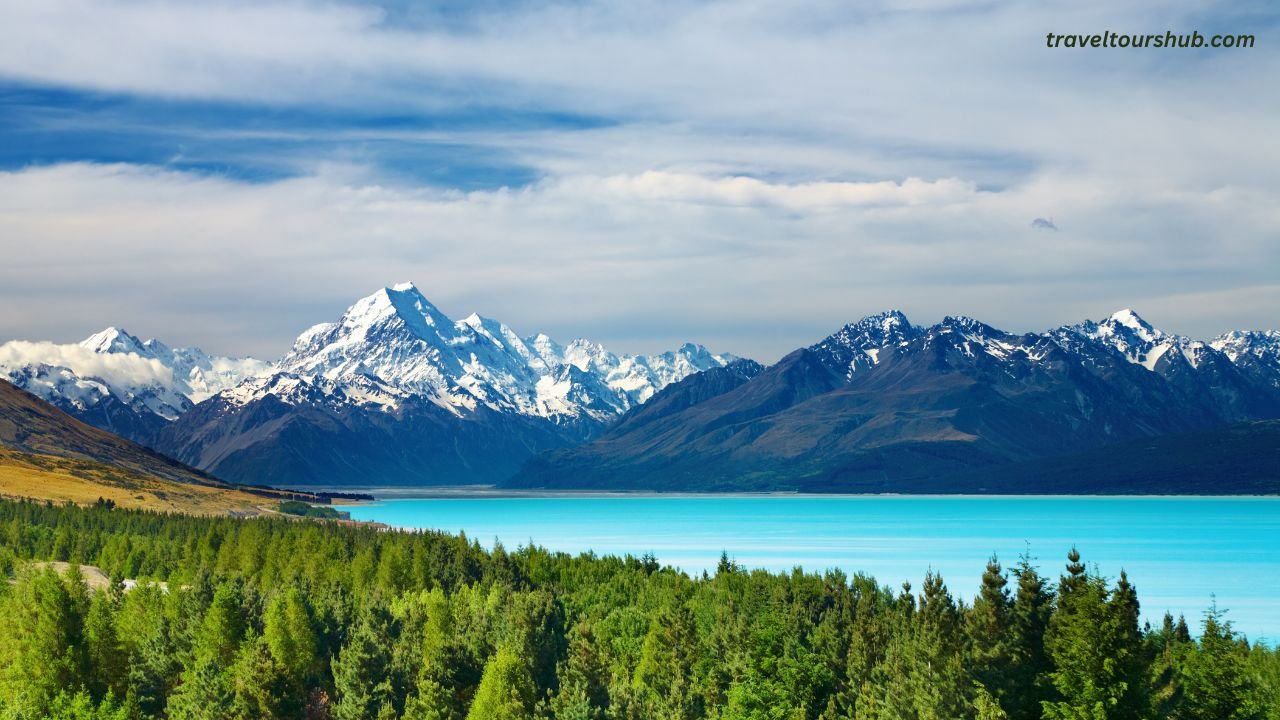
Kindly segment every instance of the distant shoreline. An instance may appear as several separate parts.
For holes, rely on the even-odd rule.
[[[1241,494],[1129,493],[1109,494],[1087,493],[1077,494],[993,493],[819,493],[793,491],[738,491],[716,492],[684,491],[545,489],[511,489],[490,485],[477,484],[448,486],[362,487],[338,487],[287,488],[320,493],[333,492],[373,495],[374,500],[344,501],[341,505],[363,505],[392,500],[462,499],[649,498],[760,498],[783,497],[808,498],[837,498],[841,497],[925,499],[938,498],[1006,499],[1010,498],[1063,499],[1133,499],[1156,498],[1213,499],[1247,498],[1280,500],[1280,494]]]

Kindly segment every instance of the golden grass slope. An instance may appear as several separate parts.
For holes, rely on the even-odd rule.
[[[227,485],[223,481],[160,454],[148,448],[82,422],[35,396],[0,379],[0,445],[23,452],[93,461],[136,471],[147,475],[181,482],[208,485]]]
[[[84,423],[35,396],[0,379],[0,496],[89,504],[101,497],[124,507],[203,514],[259,515],[283,500],[319,501],[312,493],[232,485],[143,446]]]
[[[253,516],[263,514],[275,501],[230,488],[182,483],[148,475],[132,470],[93,461],[22,452],[0,446],[0,496],[16,499],[20,498],[89,504],[100,498],[113,501],[120,507],[206,515],[232,515]]]

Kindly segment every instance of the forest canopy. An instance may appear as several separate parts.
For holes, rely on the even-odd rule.
[[[1046,577],[1024,556],[1009,566],[992,557],[971,603],[958,601],[941,577],[928,572],[919,587],[887,588],[863,574],[747,571],[725,555],[715,573],[691,576],[646,557],[571,556],[534,547],[485,549],[463,535],[391,531],[353,524],[273,518],[241,519],[165,515],[100,505],[87,507],[0,501],[0,568],[11,580],[0,584],[0,718],[132,719],[137,718],[396,718],[437,720],[686,718],[805,720],[926,718],[1088,720],[1131,718],[1280,719],[1280,655],[1237,634],[1216,606],[1192,624],[1167,616],[1158,628],[1139,625],[1139,593],[1123,573],[1114,580],[1100,576],[1071,548],[1057,577]],[[112,580],[107,587],[91,590],[79,565],[98,567]],[[72,563],[68,572],[55,571],[48,561]]]

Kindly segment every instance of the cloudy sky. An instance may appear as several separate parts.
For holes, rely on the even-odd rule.
[[[1232,328],[1280,328],[1280,16],[1274,0],[1208,1],[1001,0],[538,2],[533,0],[417,2],[0,0],[0,339],[74,341],[108,324],[215,352],[279,356],[303,327],[336,318],[351,301],[385,285],[411,279],[445,312],[458,319],[476,310],[527,334],[593,338],[621,352],[651,352],[691,340],[769,362],[866,314],[897,306],[921,324],[964,313],[1013,331],[1037,330],[1130,306],[1164,329],[1204,338]],[[1047,49],[1045,34],[1105,32],[1255,33],[1252,50]]]

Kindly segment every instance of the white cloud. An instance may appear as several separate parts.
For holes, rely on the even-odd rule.
[[[1001,191],[977,191],[965,180],[795,184],[689,173],[562,177],[524,188],[464,193],[381,184],[339,168],[306,177],[256,184],[127,165],[68,164],[0,174],[0,220],[6,228],[5,262],[0,267],[0,331],[10,336],[72,338],[114,323],[177,345],[196,344],[212,352],[277,357],[304,327],[335,319],[349,302],[384,284],[412,278],[443,310],[458,318],[475,311],[504,320],[521,333],[547,332],[557,338],[590,337],[626,352],[652,352],[688,339],[769,361],[871,311],[900,306],[922,322],[962,312],[1014,330],[1032,330],[1146,303],[1168,308],[1173,296],[1210,293],[1217,302],[1193,313],[1157,316],[1169,330],[1205,337],[1233,327],[1280,326],[1253,287],[1272,286],[1280,263],[1280,212],[1253,193],[1230,188],[1157,194],[1097,176],[1047,176]],[[1039,234],[1025,220],[1048,206],[1066,231]]]
[[[1271,183],[1280,149],[1271,139],[1280,95],[1256,92],[1280,72],[1280,46],[1269,44],[1238,52],[1054,50],[1044,47],[1044,33],[1187,28],[1238,12],[1231,3],[1131,3],[1121,6],[1102,0],[1020,3],[663,2],[651,7],[627,2],[525,3],[475,15],[462,30],[438,23],[398,28],[374,8],[323,2],[159,2],[155,0],[48,0],[6,3],[0,28],[0,75],[43,83],[135,93],[406,113],[438,109],[498,108],[599,114],[623,124],[600,132],[562,131],[527,137],[475,136],[466,128],[446,128],[438,137],[516,146],[537,169],[595,175],[638,174],[651,170],[785,177],[791,182],[920,177],[977,177],[983,185],[1015,182],[1032,166],[1178,184]]]
[[[172,371],[157,360],[141,357],[133,353],[98,353],[75,344],[56,344],[49,342],[15,341],[0,343],[0,371],[13,371],[28,365],[45,365],[69,369],[81,378],[98,378],[111,387],[135,388],[156,385],[170,386],[173,380]]]
[[[1265,43],[1245,52],[1055,50],[1044,48],[1043,33],[1193,29],[1208,21],[1243,32],[1229,3],[1079,0],[1040,2],[659,2],[523,3],[466,18],[460,28],[432,22],[400,27],[376,10],[326,2],[160,2],[156,0],[0,1],[0,75],[38,83],[143,94],[389,113],[486,108],[597,114],[614,124],[521,131],[446,125],[428,132],[374,127],[351,130],[343,142],[457,143],[499,151],[542,178],[529,186],[471,193],[405,186],[366,168],[316,158],[310,175],[258,185],[129,165],[58,165],[0,174],[0,336],[73,338],[114,322],[167,340],[223,353],[279,355],[299,330],[337,315],[348,301],[382,284],[413,277],[449,313],[480,311],[528,332],[592,336],[624,351],[650,352],[687,338],[768,360],[862,314],[897,305],[925,320],[964,312],[1013,329],[1033,329],[1147,303],[1163,308],[1214,298],[1167,317],[1167,329],[1205,336],[1236,326],[1280,326],[1266,290],[1280,274],[1279,94],[1262,92],[1280,72],[1280,46]],[[1027,220],[1052,211],[1061,233],[1033,233]]]
[[[905,181],[772,183],[749,177],[710,177],[688,173],[647,171],[637,175],[615,175],[602,178],[576,178],[563,182],[561,189],[586,195],[603,193],[625,201],[663,201],[687,203],[707,203],[743,206],[770,205],[796,210],[831,210],[853,206],[892,206],[954,203],[972,199],[976,191],[975,184],[952,178],[928,181],[912,177]]]

